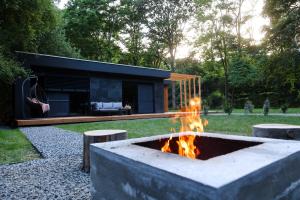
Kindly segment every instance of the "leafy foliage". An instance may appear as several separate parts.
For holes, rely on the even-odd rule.
[[[4,57],[2,53],[0,53],[0,91],[1,95],[0,102],[0,120],[4,122],[9,122],[14,117],[13,114],[13,86],[14,82],[17,77],[25,77],[29,74],[24,69],[20,67],[20,64],[11,59]]]
[[[149,37],[152,41],[156,41],[161,43],[165,45],[167,49],[170,56],[170,70],[174,72],[175,70],[175,57],[176,49],[180,42],[183,38],[183,27],[185,23],[192,15],[194,6],[193,1],[187,0],[159,0],[155,1],[147,1],[146,6],[147,11],[146,13],[147,23],[147,27],[149,30]]]
[[[87,58],[97,60],[113,62],[118,62],[120,55],[120,47],[116,44],[119,38],[120,30],[123,26],[123,20],[122,18],[124,6],[119,5],[119,1],[115,0],[103,0],[99,1],[91,0],[71,0],[69,3],[64,15],[66,22],[66,34],[74,46],[80,50],[82,55]]]
[[[6,52],[13,52],[16,50],[36,52],[39,45],[38,41],[41,36],[46,32],[48,32],[54,28],[57,20],[54,11],[54,6],[52,1],[48,0],[17,0],[13,1],[5,0],[0,3],[0,30],[0,43]]]

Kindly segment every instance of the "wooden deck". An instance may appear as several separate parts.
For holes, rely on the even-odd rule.
[[[163,113],[143,114],[121,115],[105,116],[88,116],[68,117],[63,117],[43,118],[38,118],[22,120],[16,120],[16,124],[18,127],[25,126],[34,126],[47,125],[60,124],[75,123],[96,122],[106,121],[125,120],[141,119],[162,118],[170,118],[175,116],[176,115],[183,115],[186,113],[174,112],[166,112],[168,113]]]

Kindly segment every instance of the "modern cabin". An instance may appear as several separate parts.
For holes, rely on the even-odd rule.
[[[164,80],[170,78],[170,72],[165,70],[150,68],[108,63],[103,62],[40,54],[23,52],[17,52],[18,59],[24,68],[31,71],[32,77],[25,79],[20,79],[16,81],[15,88],[15,115],[17,119],[28,119],[36,117],[41,117],[32,112],[32,108],[28,102],[29,97],[42,95],[50,106],[50,110],[42,117],[57,117],[101,115],[112,114],[109,112],[104,112],[119,108],[124,108],[127,104],[133,114],[156,113],[160,113],[164,112]],[[93,107],[97,107],[99,112],[94,112]],[[39,89],[37,93],[37,85]]]

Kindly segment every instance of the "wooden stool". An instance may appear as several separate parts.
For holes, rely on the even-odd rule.
[[[125,130],[97,130],[93,131],[88,131],[83,134],[83,163],[82,170],[86,172],[89,172],[90,170],[90,144],[96,143],[100,143],[105,142],[119,140],[127,139],[127,131]]]

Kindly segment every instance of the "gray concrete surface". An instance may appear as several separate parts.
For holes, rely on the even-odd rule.
[[[284,124],[257,124],[259,125],[254,125],[252,129],[253,129],[252,135],[256,137],[262,137],[280,139],[285,139],[300,140],[300,126]]]
[[[202,133],[201,135],[209,137],[216,137],[233,140],[243,140],[248,141],[263,142],[263,144],[243,149],[224,155],[212,158],[206,161],[200,160],[193,160],[173,154],[160,152],[160,151],[135,145],[133,143],[159,139],[160,138],[168,138],[168,135],[143,138],[99,144],[95,144],[91,146],[91,169],[92,191],[93,199],[207,199],[214,200],[218,199],[227,200],[241,199],[246,200],[267,199],[297,199],[300,189],[299,185],[300,173],[296,166],[300,166],[300,142],[293,141],[225,135],[208,133]]]

